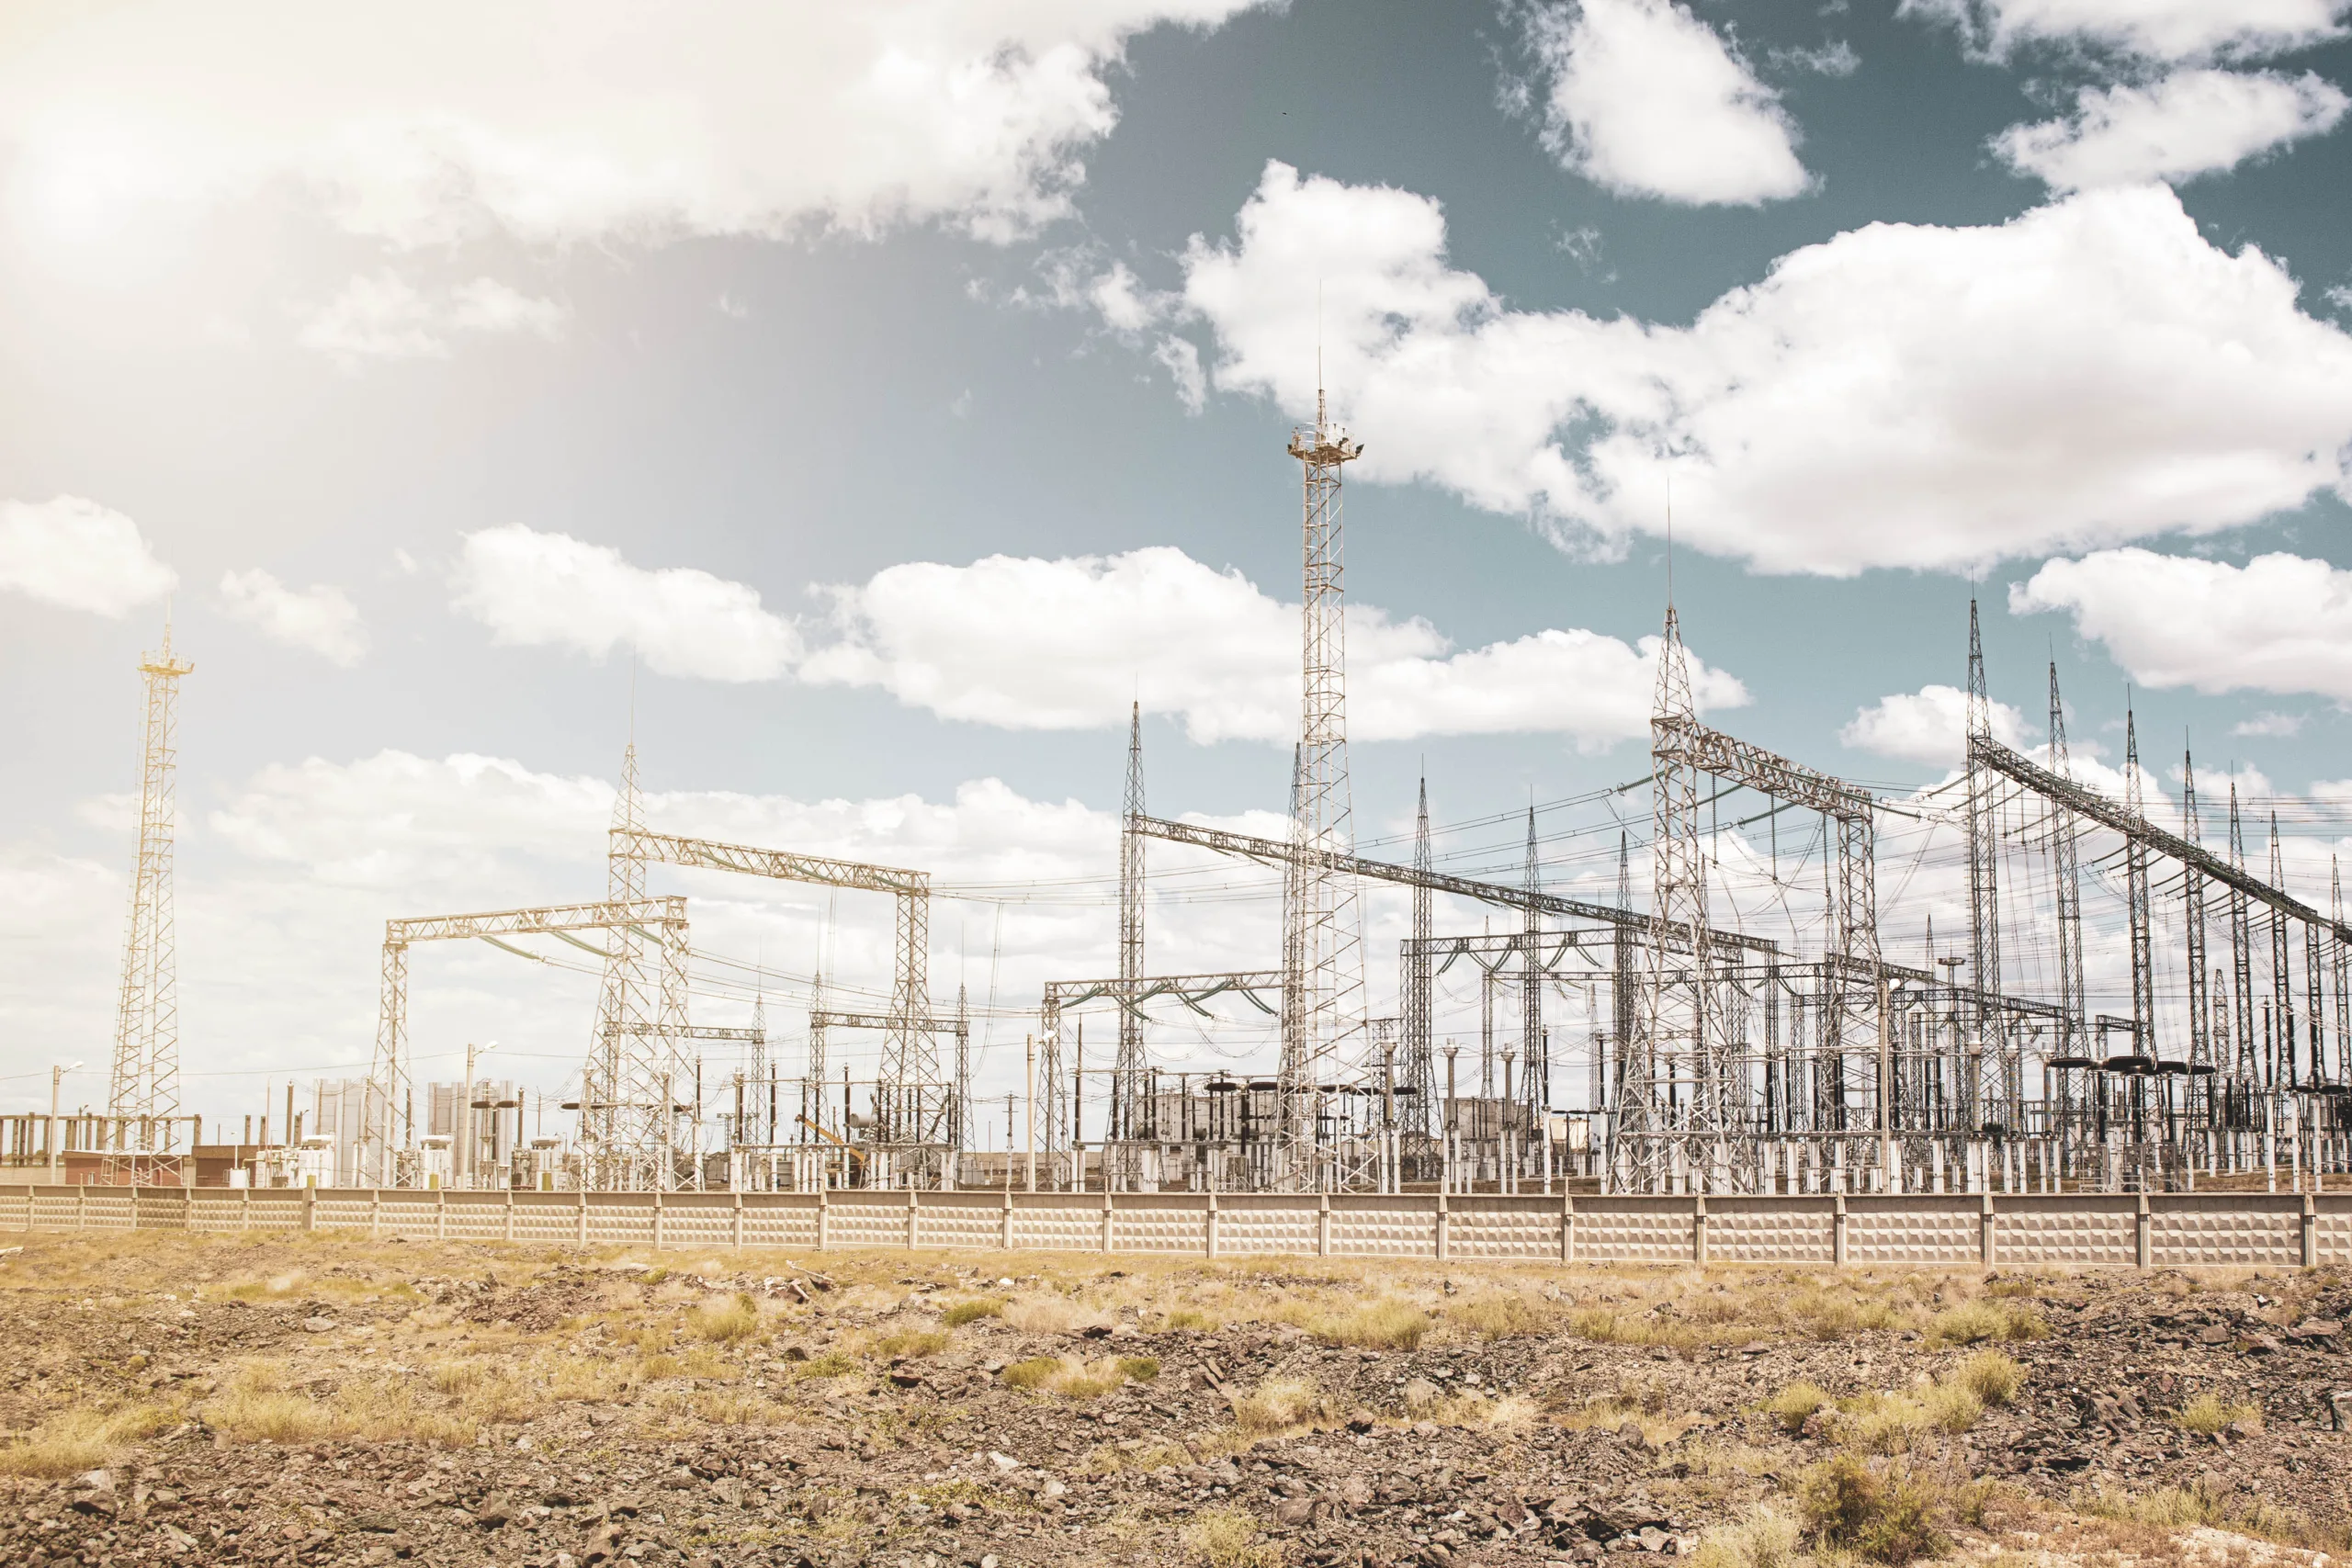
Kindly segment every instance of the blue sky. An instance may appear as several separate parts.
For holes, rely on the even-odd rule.
[[[1891,792],[1935,785],[1951,765],[1971,583],[1982,596],[1995,691],[2038,742],[2046,659],[2060,662],[2077,752],[2113,782],[2127,683],[2149,747],[2286,801],[2299,878],[2324,877],[2352,685],[2344,471],[2352,425],[2347,6],[2337,0],[1975,0],[1451,5],[1019,0],[849,7],[339,6],[233,0],[203,27],[164,6],[23,8],[0,39],[0,1100],[32,1105],[51,1060],[105,1060],[130,860],[138,662],[170,609],[186,656],[178,908],[187,1102],[215,1115],[256,1102],[270,1074],[365,1071],[383,918],[594,896],[610,788],[633,717],[657,823],[926,868],[965,890],[934,918],[936,983],[1029,1008],[1043,979],[1104,969],[1125,706],[1143,702],[1154,808],[1272,826],[1295,722],[1297,470],[1282,448],[1317,379],[1371,448],[1347,490],[1355,807],[1366,837],[1399,829],[1424,766],[1440,821],[1464,823],[1637,778],[1672,488],[1676,595],[1718,723]],[[418,966],[419,1077],[482,1037],[529,1083],[559,1089],[589,1032],[592,978],[481,949]],[[738,1022],[763,964],[783,1035],[829,920],[821,897],[675,874],[709,958],[700,1016]],[[1271,883],[1163,855],[1153,966],[1263,965],[1274,952]],[[1547,878],[1613,883],[1615,830],[1596,805],[1547,810]],[[886,914],[844,899],[830,918],[837,977],[880,985]],[[1956,918],[1935,849],[1887,914],[1891,945]],[[1159,1039],[1171,1064],[1262,1048],[1241,1023]],[[1516,829],[1453,834],[1455,864],[1509,870]],[[1372,998],[1393,993],[1394,903],[1371,900]],[[1018,1070],[1003,1018],[983,1077]]]

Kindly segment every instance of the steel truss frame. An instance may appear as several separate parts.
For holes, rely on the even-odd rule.
[[[360,1160],[374,1149],[379,1185],[394,1185],[392,1117],[413,1086],[407,1032],[408,949],[415,943],[525,935],[558,935],[590,931],[629,933],[658,947],[661,955],[658,1018],[618,1022],[613,1029],[673,1040],[685,1029],[688,921],[685,897],[664,897],[387,919],[382,951],[379,1028],[368,1081],[372,1123],[362,1134]],[[657,1092],[650,1081],[609,1079],[599,1088],[593,1070],[583,1076],[581,1101],[583,1151],[605,1154],[599,1169],[594,1160],[584,1179],[607,1188],[661,1185],[674,1179],[673,1115],[666,1085]],[[613,1168],[614,1150],[650,1149],[651,1156],[628,1158],[628,1169]]]

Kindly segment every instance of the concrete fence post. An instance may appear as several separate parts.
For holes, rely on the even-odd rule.
[[[1208,1202],[1205,1225],[1205,1256],[1213,1259],[1220,1256],[1220,1213],[1216,1192],[1213,1190],[1207,1194]]]
[[[253,1190],[249,1187],[241,1190],[240,1196],[238,1230],[242,1233],[249,1229]]]
[[[130,1230],[135,1234],[140,1228],[140,1221],[141,1213],[140,1201],[141,1188],[134,1183],[129,1190],[130,1199]]]
[[[2317,1267],[2317,1214],[2314,1194],[2307,1192],[2301,1196],[2300,1235],[2300,1256],[2301,1268],[2310,1269]]]
[[[2135,1266],[2143,1270],[2151,1266],[2152,1246],[2152,1217],[2148,1196],[2143,1190],[2137,1195],[2134,1233]]]
[[[1108,1254],[1114,1251],[1115,1213],[1113,1193],[1108,1190],[1106,1184],[1101,1213],[1101,1252]]]
[[[1993,1195],[1989,1190],[1980,1194],[1979,1234],[1980,1266],[1988,1272],[1997,1265],[1996,1215]]]
[[[440,1188],[435,1190],[435,1236],[436,1240],[446,1240],[447,1236],[447,1189]]]
[[[1328,1258],[1330,1248],[1331,1212],[1329,1192],[1318,1193],[1316,1236],[1316,1256]]]
[[[371,1241],[380,1239],[382,1192],[381,1188],[371,1188],[369,1206],[369,1237]]]
[[[1702,1267],[1709,1262],[1709,1242],[1707,1198],[1704,1193],[1694,1194],[1692,1253],[1694,1262]]]
[[[910,1187],[907,1191],[907,1213],[905,1225],[906,1247],[910,1250],[917,1249],[919,1245],[918,1190]]]
[[[515,1201],[514,1190],[510,1184],[504,1190],[504,1201],[502,1226],[502,1240],[511,1244],[515,1240]]]
[[[1564,1265],[1575,1262],[1575,1209],[1573,1196],[1564,1192],[1561,1201],[1559,1236],[1559,1258]]]
[[[829,1189],[820,1185],[818,1190],[817,1247],[820,1251],[829,1250],[831,1246],[831,1209]],[[1008,1218],[1007,1229],[1009,1237],[1010,1225]]]
[[[652,1193],[653,1202],[652,1217],[653,1248],[658,1251],[664,1247],[666,1223],[665,1194],[658,1189]]]
[[[590,1230],[589,1216],[589,1190],[583,1187],[576,1190],[575,1221],[576,1243],[584,1249],[588,1245]]]
[[[87,1229],[87,1183],[77,1185],[75,1189],[74,1230],[78,1233]]]
[[[1434,1232],[1434,1243],[1436,1260],[1442,1262],[1450,1259],[1450,1241],[1451,1220],[1448,1193],[1442,1191],[1437,1194]]]
[[[1013,1247],[1015,1232],[1013,1199],[1008,1190],[1003,1195],[1001,1222],[1001,1248],[1011,1251]]]
[[[1844,1268],[1847,1264],[1849,1256],[1849,1220],[1844,1193],[1833,1193],[1832,1259],[1833,1267]]]
[[[731,1223],[730,1235],[732,1247],[739,1252],[744,1247],[744,1196],[741,1190],[731,1191],[732,1203],[730,1219]]]
[[[305,1185],[302,1189],[301,1230],[306,1233],[314,1232],[316,1224],[316,1204],[317,1188],[313,1185]]]

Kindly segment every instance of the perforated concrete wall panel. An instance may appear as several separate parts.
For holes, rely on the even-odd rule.
[[[1771,1205],[1741,1206],[1736,1201],[1710,1200],[1708,1217],[1708,1251],[1711,1261],[1754,1263],[1783,1262],[1827,1265],[1834,1261],[1834,1213],[1827,1201],[1815,1209]]]
[[[1433,1202],[1425,1207],[1388,1206],[1362,1207],[1335,1199],[1331,1213],[1331,1251],[1339,1256],[1431,1258],[1435,1257],[1436,1210]]]
[[[1849,1264],[1973,1264],[1981,1260],[1981,1210],[1975,1198],[1941,1201],[1924,1198],[1848,1201],[1847,1258]]]
[[[1476,1198],[1454,1200],[1450,1206],[1449,1254],[1456,1258],[1510,1259],[1558,1258],[1559,1253],[1560,1215],[1556,1204],[1548,1210],[1504,1200],[1483,1202]]]
[[[1204,1201],[1187,1202],[1140,1202],[1135,1207],[1121,1206],[1114,1213],[1114,1247],[1120,1252],[1204,1255],[1206,1247],[1206,1209]]]
[[[2154,1266],[2227,1264],[2297,1266],[2301,1261],[2301,1219],[2300,1201],[2276,1209],[2250,1211],[2239,1205],[2167,1198],[2161,1208],[2152,1204],[2150,1219],[2150,1262]]]
[[[2081,1202],[2049,1204],[2038,1200],[2020,1200],[2032,1207],[1996,1206],[1996,1259],[2002,1265],[2021,1266],[2038,1264],[2132,1265],[2136,1256],[2134,1209],[2129,1206],[2089,1208]]]
[[[1695,1241],[1692,1211],[1686,1207],[1673,1208],[1623,1199],[1580,1199],[1577,1203],[1575,1249],[1577,1259],[1589,1261],[1688,1262],[1693,1258]]]

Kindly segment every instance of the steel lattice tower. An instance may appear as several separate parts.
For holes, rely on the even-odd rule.
[[[1432,987],[1431,960],[1426,945],[1433,935],[1432,891],[1424,881],[1411,888],[1411,936],[1415,944],[1404,970],[1404,1080],[1412,1091],[1412,1102],[1402,1125],[1408,1132],[1426,1140],[1435,1131],[1435,1084],[1431,1042]],[[1425,876],[1433,870],[1425,777],[1419,784],[1412,869]]]
[[[2056,1023],[2055,1056],[2071,1059],[2080,1057],[2086,1007],[2077,827],[2074,812],[2053,801],[2050,806],[2052,863],[2056,908],[2060,1015]],[[2071,779],[2071,762],[2055,660],[2049,666],[2049,753],[2052,772]]]
[[[1303,468],[1303,688],[1294,839],[1302,850],[1347,854],[1353,847],[1346,734],[1342,468],[1363,449],[1330,419],[1319,388],[1315,424],[1295,429],[1287,448]],[[1278,1182],[1295,1187],[1320,1184],[1309,1091],[1334,1072],[1348,1040],[1362,1028],[1362,953],[1354,878],[1311,860],[1302,866],[1289,914],[1297,966],[1297,1008],[1279,1073],[1278,1142],[1283,1152]]]
[[[1138,992],[1144,970],[1145,838],[1136,826],[1146,813],[1139,703],[1133,705],[1120,843],[1119,1014],[1108,1138],[1114,1143],[1149,1135],[1145,1098],[1147,1066]]]
[[[1548,1060],[1543,1021],[1543,967],[1540,953],[1541,918],[1536,900],[1542,890],[1535,813],[1532,804],[1528,810],[1525,852],[1524,886],[1528,898],[1523,911],[1521,1084],[1521,1100],[1538,1111],[1549,1104]]]
[[[2002,982],[1999,946],[1998,875],[2000,842],[1995,796],[2002,783],[1996,772],[1978,763],[1974,750],[1979,742],[1992,742],[1993,734],[1976,600],[1970,603],[1966,707],[1967,777],[1965,813],[1971,916],[1971,978],[1979,998],[1974,1018],[1980,1058],[2004,1053],[2005,1042],[1994,1038],[2001,1030],[1996,1000]]]
[[[2213,1066],[2213,1045],[2210,1024],[2210,976],[2208,972],[2205,878],[2196,867],[2184,867],[2183,877],[2186,931],[2189,1062],[2199,1068]],[[2201,844],[2201,823],[2197,799],[2192,751],[2184,748],[2182,811],[2183,837],[2193,844]],[[2198,1088],[2198,1078],[2192,1077],[2191,1089]]]
[[[683,954],[670,952],[668,935],[631,923],[609,931],[595,1040],[591,1045],[592,1085],[582,1086],[582,1137],[591,1183],[613,1190],[668,1190],[676,1181],[674,1099],[677,1042],[687,1022]],[[646,897],[646,862],[637,838],[645,829],[634,739],[626,749],[622,780],[614,810],[608,867],[608,902],[639,902]],[[650,946],[662,945],[660,981],[653,978]]]
[[[2251,966],[2250,901],[2243,890],[2232,889],[2228,908],[2232,949],[2232,1012],[2235,1029],[2235,1060],[2232,1068],[2243,1085],[2251,1087],[2262,1081],[2254,1032],[2255,1023]],[[2228,821],[2230,859],[2233,869],[2244,873],[2245,864],[2243,828],[2235,780],[2229,786]]]
[[[2154,1005],[2148,855],[2146,844],[2135,833],[2126,838],[2126,886],[2132,992],[2133,1055],[2154,1056]],[[2143,795],[2136,739],[2136,719],[2127,706],[2125,771],[2126,809],[2134,819],[2143,817]]]
[[[114,1135],[107,1139],[102,1179],[107,1182],[178,1180],[181,1156],[173,1145],[179,1097],[173,880],[177,682],[195,667],[174,657],[167,620],[161,649],[142,659],[144,703],[139,843],[128,920],[110,1079],[109,1115],[117,1120]]]
[[[1707,905],[1705,852],[1699,831],[1699,773],[1670,740],[1674,726],[1696,724],[1696,714],[1676,609],[1669,602],[1658,652],[1658,675],[1653,716],[1653,878],[1652,912],[1634,1037],[1621,1055],[1624,1073],[1616,1122],[1622,1184],[1630,1191],[1664,1190],[1678,1169],[1677,1150],[1700,1161],[1702,1174],[1741,1108],[1725,1102],[1728,1087],[1714,1069],[1713,1050],[1724,1033],[1713,1015],[1715,1002]],[[1689,1084],[1690,1099],[1677,1105],[1672,1091],[1678,1082]],[[1687,947],[1679,952],[1670,932],[1688,931]]]

